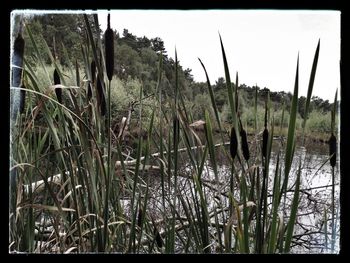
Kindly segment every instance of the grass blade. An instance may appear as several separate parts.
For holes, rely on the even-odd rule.
[[[301,168],[301,162],[300,160],[299,167],[297,174],[296,183],[292,205],[289,221],[287,226],[287,230],[285,243],[284,250],[285,254],[290,252],[290,246],[292,241],[292,237],[296,219],[298,206],[299,204],[299,190],[300,186]]]
[[[318,44],[315,53],[313,63],[309,81],[308,91],[307,94],[307,98],[305,104],[304,117],[302,125],[303,131],[303,144],[305,144],[305,140],[304,136],[306,123],[308,117],[309,111],[310,102],[313,89],[313,86],[316,72],[318,59],[319,55],[320,44],[320,40],[319,39]]]
[[[282,191],[280,193],[280,198],[282,197],[282,193],[284,192],[287,187],[289,175],[293,159],[295,144],[295,140],[296,120],[297,116],[298,100],[298,94],[299,72],[299,55],[298,55],[295,81],[294,92],[291,104],[290,117],[288,129],[288,134],[286,147],[285,160],[285,168],[284,179],[282,187]]]

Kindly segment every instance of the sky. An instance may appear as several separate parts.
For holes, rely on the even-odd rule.
[[[205,74],[198,60],[199,57],[206,67],[211,83],[215,84],[219,77],[224,77],[224,69],[220,44],[219,34],[220,32],[224,45],[232,81],[238,71],[239,83],[251,86],[257,85],[261,88],[267,87],[272,91],[280,91],[293,92],[298,54],[299,54],[299,96],[306,96],[312,64],[318,41],[320,38],[320,51],[316,75],[314,84],[313,95],[333,101],[336,89],[340,90],[340,11],[288,10],[146,10],[111,10],[111,27],[116,30],[122,35],[124,28],[138,37],[145,36],[150,39],[158,36],[163,40],[168,56],[174,58],[176,48],[179,62],[184,69],[190,68],[195,81],[206,82]],[[107,10],[98,10],[99,23],[103,32],[106,28],[107,20]],[[68,11],[66,13],[82,13],[82,11]],[[37,14],[46,11],[39,11],[31,10]],[[61,13],[64,11],[55,11]]]
[[[298,53],[299,51],[299,96],[306,96],[310,74],[314,56],[318,41],[320,38],[320,51],[316,75],[314,84],[313,95],[333,101],[336,89],[340,90],[340,11],[319,11],[245,10],[111,10],[111,27],[122,34],[124,28],[138,37],[145,36],[150,39],[158,36],[163,40],[168,56],[174,58],[176,48],[179,61],[184,69],[190,68],[195,81],[206,81],[204,72],[198,60],[199,57],[206,67],[212,85],[220,77],[224,77],[224,70],[220,45],[219,32],[223,41],[232,81],[238,71],[239,83],[251,86],[256,84],[261,88],[266,87],[273,91],[289,91],[293,93]],[[107,11],[99,10],[99,20],[102,30],[105,30],[107,22]]]

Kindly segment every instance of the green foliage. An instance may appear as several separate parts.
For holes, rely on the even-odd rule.
[[[309,114],[309,118],[306,126],[306,130],[311,133],[314,132],[323,133],[327,133],[327,134],[331,133],[331,112],[326,113],[326,114],[320,111],[313,111]],[[336,123],[338,122],[338,118],[336,118]],[[335,127],[338,128],[337,124]]]
[[[94,86],[91,101],[87,100],[86,87],[91,79],[90,64],[93,57],[97,63],[99,77],[106,82],[106,71],[102,62],[104,58],[101,35],[98,29],[96,16],[84,16],[84,24],[78,15],[60,19],[57,15],[52,22],[49,15],[31,21],[33,26],[26,37],[29,47],[25,56],[25,84],[28,97],[26,109],[15,124],[19,135],[12,138],[17,147],[11,155],[13,159],[11,171],[16,171],[20,180],[13,193],[16,207],[11,210],[9,251],[32,252],[80,253],[89,252],[146,253],[204,253],[217,252],[238,253],[273,253],[290,252],[295,240],[294,229],[298,215],[302,166],[300,162],[296,180],[291,183],[286,179],[293,179],[292,166],[297,132],[301,127],[303,109],[296,106],[305,98],[298,98],[298,70],[296,76],[294,95],[281,92],[271,92],[266,88],[238,85],[238,78],[231,84],[223,43],[221,47],[226,80],[220,77],[212,87],[207,75],[207,83],[194,83],[190,69],[183,70],[175,56],[175,61],[167,56],[163,41],[159,38],[137,37],[125,29],[121,37],[117,32],[115,44],[116,65],[112,81],[103,87],[111,108],[107,116],[101,116]],[[239,121],[245,129],[254,127],[257,120],[254,139],[247,138],[251,157],[243,161],[239,148],[235,160],[229,159],[223,172],[219,160],[227,151],[228,127],[239,132]],[[314,96],[310,101],[313,108],[306,126],[307,131],[330,132],[330,104]],[[50,88],[54,69],[60,74],[64,101],[60,105]],[[269,117],[266,124],[269,131],[266,152],[262,155],[261,148],[266,95],[270,97],[267,109]],[[283,146],[274,140],[274,126],[288,128],[287,143]],[[120,120],[130,115],[130,126],[127,131],[132,141],[118,137]],[[274,142],[279,146],[274,178],[268,175],[273,161],[272,146]],[[295,192],[287,210],[280,197],[286,197],[290,189]],[[50,39],[60,35],[63,44],[55,47]],[[70,61],[79,61],[73,68],[66,68]],[[287,213],[288,217],[279,217],[281,209]],[[42,179],[42,187],[31,184]],[[282,102],[286,105],[282,123]],[[57,30],[66,30],[68,39]],[[218,132],[222,140],[217,144]],[[83,47],[77,51],[75,45]],[[57,61],[52,54],[59,56]],[[76,23],[76,27],[67,24]]]

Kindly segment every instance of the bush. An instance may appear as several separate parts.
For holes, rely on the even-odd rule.
[[[325,114],[319,111],[313,111],[309,114],[309,118],[306,124],[306,128],[308,132],[312,132],[329,133],[331,132],[331,112],[329,112]],[[336,127],[337,129],[337,124]]]

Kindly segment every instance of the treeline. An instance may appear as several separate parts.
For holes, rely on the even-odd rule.
[[[258,86],[247,86],[246,84],[242,84],[238,86],[239,94],[239,103],[240,107],[253,107],[255,102],[255,93],[257,89],[258,100],[258,104],[262,106],[264,105],[267,97],[268,91],[270,99],[276,110],[280,109],[283,104],[288,112],[289,112],[293,93],[290,92],[280,91],[277,92],[271,91],[267,87],[261,88]],[[216,104],[220,110],[227,102],[227,92],[225,79],[221,77],[214,82],[213,89],[215,94]],[[312,96],[310,104],[310,111],[316,110],[325,113],[330,112],[334,104],[328,101],[330,100],[324,100],[317,96]],[[193,82],[191,86],[192,86],[193,94],[207,94],[207,83],[197,83]],[[306,97],[301,95],[298,100],[298,112],[303,119],[304,116]]]
[[[142,81],[144,92],[149,95],[154,89],[156,84],[158,71],[158,63],[161,52],[163,60],[163,83],[165,95],[173,96],[173,85],[175,81],[175,62],[173,58],[169,57],[165,48],[163,40],[158,37],[150,39],[145,36],[139,38],[124,28],[123,32],[114,31],[115,41],[114,40],[115,48],[115,76],[121,80],[136,79]],[[44,39],[52,52],[63,67],[70,67],[76,59],[82,65],[83,59],[81,51],[81,47],[87,36],[82,15],[56,14],[46,14],[29,18],[28,23],[39,49],[44,51],[44,45],[42,40]],[[193,80],[191,73],[191,69],[182,69],[181,64],[178,65],[178,79],[180,88],[186,90],[188,86]],[[30,44],[26,48],[25,54],[29,59],[32,64],[36,64],[35,51],[29,40],[25,42]],[[103,31],[96,32],[95,21],[91,15],[89,21],[94,30],[93,34],[99,34],[103,43]],[[47,54],[43,55],[46,62],[50,64],[50,59]],[[25,31],[24,38],[30,40],[28,35]]]
[[[158,37],[149,39],[145,36],[136,36],[124,28],[123,32],[114,31],[115,69],[115,75],[119,84],[131,90],[142,86],[145,96],[151,96],[157,84],[159,60],[162,56],[162,81],[161,86],[165,100],[173,97],[175,82],[175,61],[168,54],[162,39]],[[83,64],[81,52],[82,41],[87,39],[83,17],[75,14],[48,14],[30,17],[27,21],[39,49],[44,49],[44,39],[55,57],[63,67],[72,67],[74,61]],[[179,87],[186,103],[192,109],[193,119],[203,118],[203,110],[208,108],[210,101],[208,94],[207,83],[194,81],[189,68],[185,69],[181,67],[181,57],[178,68],[178,79]],[[252,126],[255,118],[254,113],[255,92],[257,91],[259,109],[264,107],[268,89],[242,84],[239,87],[239,107],[242,117],[242,121],[248,126]],[[287,124],[292,97],[292,93],[283,91],[275,92],[270,90],[269,94],[271,105],[275,110],[275,117],[276,123],[283,121]],[[230,122],[230,114],[225,79],[221,77],[213,83],[215,98],[223,122]],[[318,119],[327,119],[332,107],[332,103],[316,96],[312,96],[309,117],[313,116]],[[27,32],[24,32],[24,38],[28,40],[25,51],[25,55],[29,63],[36,65],[35,53]],[[298,103],[298,118],[303,120],[306,97],[300,96]],[[102,31],[97,29],[94,18],[90,15],[89,19],[95,34],[100,36],[103,42]],[[329,130],[328,123],[317,123],[318,131],[325,132]],[[50,64],[50,57],[46,54],[42,54],[46,62]],[[286,116],[282,121],[282,108],[285,108]],[[125,94],[124,99],[128,100],[128,90]],[[317,86],[315,89],[317,94]]]

